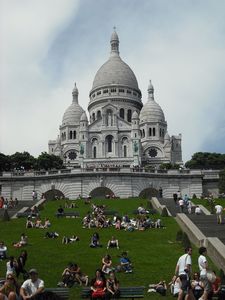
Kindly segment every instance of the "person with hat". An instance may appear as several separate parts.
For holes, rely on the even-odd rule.
[[[24,300],[30,299],[33,296],[43,292],[44,288],[44,281],[38,278],[38,273],[36,269],[31,269],[29,272],[30,279],[27,279],[22,285],[20,290],[20,294],[23,299]]]

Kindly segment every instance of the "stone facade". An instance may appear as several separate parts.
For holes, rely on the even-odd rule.
[[[49,141],[49,153],[58,155],[63,159],[65,166],[79,166],[83,167],[109,165],[128,166],[137,166],[148,165],[157,166],[163,163],[182,164],[181,135],[170,137],[167,131],[167,123],[163,111],[154,98],[154,90],[151,80],[148,87],[148,97],[147,101],[143,106],[142,99],[142,95],[135,75],[129,66],[120,58],[119,51],[119,39],[117,34],[114,30],[110,40],[111,48],[110,58],[100,67],[95,76],[89,96],[90,98],[88,106],[89,120],[83,108],[79,105],[78,98],[78,90],[75,84],[72,94],[72,103],[64,113],[59,135],[57,139]]]

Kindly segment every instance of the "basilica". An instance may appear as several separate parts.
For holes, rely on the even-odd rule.
[[[154,88],[150,80],[146,95],[147,101],[142,101],[142,95],[135,75],[129,66],[121,59],[119,51],[119,39],[115,30],[111,36],[110,42],[111,46],[111,50],[109,58],[99,69],[94,78],[92,87],[89,94],[88,116],[83,108],[79,104],[78,96],[79,94],[76,82],[72,92],[72,103],[66,110],[63,116],[61,124],[59,128],[59,134],[57,140],[50,140],[48,144],[49,148],[49,154],[54,154],[60,156],[63,160],[65,166],[86,168],[91,167],[116,166],[126,167],[145,166],[150,166],[157,167],[163,163],[182,164],[181,134],[176,136],[172,135],[170,136],[167,130],[167,123],[162,109],[159,104],[155,101],[154,94]]]

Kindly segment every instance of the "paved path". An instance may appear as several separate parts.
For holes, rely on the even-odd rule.
[[[21,200],[17,206],[13,208],[9,208],[8,211],[8,215],[9,213],[10,218],[14,215],[24,207],[31,207],[35,204],[34,201],[24,201],[22,202]],[[4,209],[0,209],[0,220],[3,217],[4,213]]]
[[[225,220],[223,220],[223,224],[217,224],[216,219],[216,215],[207,215],[201,214],[203,215],[188,214],[187,210],[184,211],[190,219],[199,229],[206,237],[218,237],[225,245]],[[158,199],[161,204],[166,205],[172,216],[176,217],[176,214],[180,212],[179,207],[174,203],[173,199],[168,199],[162,198],[164,199]]]

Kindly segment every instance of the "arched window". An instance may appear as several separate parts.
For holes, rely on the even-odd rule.
[[[93,148],[93,158],[96,158],[97,156],[97,150],[95,145]]]
[[[112,135],[108,135],[106,138],[106,145],[107,149],[106,147],[107,151],[108,152],[112,152],[112,144],[113,136]]]
[[[142,132],[143,138],[145,137],[145,132],[144,128]]]
[[[76,131],[74,129],[73,134],[73,139],[76,139]]]
[[[162,129],[162,135],[164,138],[164,129]]]
[[[127,112],[127,121],[130,122],[131,122],[132,115],[132,111],[129,109]]]
[[[124,145],[123,152],[123,156],[126,157],[127,157],[127,147],[128,146]]]
[[[155,136],[155,128],[153,126],[153,136]]]
[[[69,138],[72,139],[72,136],[73,134],[71,130],[70,133]]]
[[[93,112],[92,117],[93,123],[95,120],[95,112],[94,114]]]
[[[120,110],[120,116],[123,120],[124,118],[124,109],[122,107]]]
[[[97,111],[97,119],[100,119],[101,117],[101,111]]]
[[[159,134],[161,138],[162,135],[162,129],[160,127]]]
[[[150,126],[149,131],[149,136],[152,136],[152,128]]]

